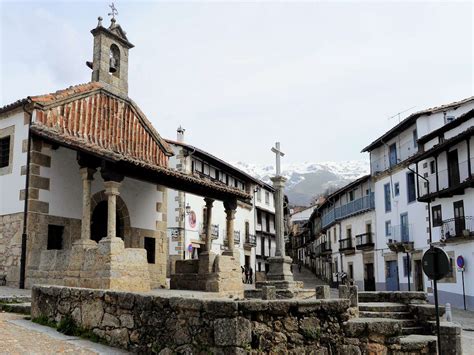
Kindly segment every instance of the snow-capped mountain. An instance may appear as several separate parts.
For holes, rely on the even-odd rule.
[[[369,162],[365,160],[352,160],[350,161],[313,163],[307,162],[296,164],[282,164],[282,175],[288,179],[286,185],[286,192],[292,205],[307,205],[311,202],[312,198],[322,193],[327,190],[333,190],[342,186],[370,172]],[[275,168],[271,165],[265,166],[242,162],[237,162],[232,165],[267,183],[271,183],[270,177],[274,175]]]

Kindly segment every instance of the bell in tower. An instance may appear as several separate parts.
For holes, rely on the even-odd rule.
[[[102,18],[98,17],[98,26],[91,31],[94,37],[93,62],[88,62],[87,65],[92,68],[92,81],[98,81],[107,85],[110,90],[117,94],[124,96],[128,96],[128,51],[135,46],[127,40],[126,33],[116,21],[115,17],[118,13],[113,4],[111,6],[112,12],[108,15],[112,15],[110,27],[106,28],[102,26]]]

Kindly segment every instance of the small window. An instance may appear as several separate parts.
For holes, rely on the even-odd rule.
[[[262,214],[260,210],[257,210],[257,224],[261,225],[262,223]]]
[[[349,194],[349,201],[353,201],[354,199],[354,191],[350,191]]]
[[[48,225],[48,230],[47,249],[50,250],[61,250],[63,247],[63,240],[64,226],[52,225]]]
[[[155,264],[156,246],[156,242],[155,238],[145,237],[144,240],[144,245],[147,255],[147,260],[149,264]]]
[[[417,148],[418,146],[417,142],[418,138],[417,134],[417,130],[415,129],[412,134],[413,136],[413,144],[414,148]]]
[[[442,214],[441,205],[437,205],[432,207],[432,223],[433,227],[443,226],[442,225]]]
[[[385,212],[390,212],[391,210],[391,203],[390,188],[390,184],[385,184],[384,187],[384,196],[385,208]]]
[[[350,280],[354,280],[354,274],[353,263],[349,263],[348,266],[348,276]]]
[[[261,191],[262,191],[260,187],[257,187],[257,201],[260,202],[261,202],[262,196]]]
[[[267,190],[265,193],[265,204],[269,205],[267,204],[269,204],[270,196],[269,192]]]
[[[395,196],[399,196],[400,192],[400,187],[398,182],[394,184],[394,194]]]
[[[352,230],[351,228],[347,228],[346,231],[346,238],[348,239],[352,238]]]
[[[0,168],[1,168],[9,166],[10,156],[10,146],[11,136],[7,136],[0,139]]]
[[[391,221],[386,221],[385,224],[385,234],[387,237],[391,236]]]
[[[435,161],[433,160],[434,161],[430,161],[430,174],[435,174]]]

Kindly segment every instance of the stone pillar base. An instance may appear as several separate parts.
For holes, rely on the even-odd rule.
[[[283,281],[294,282],[293,274],[291,270],[292,260],[290,257],[285,256],[283,257],[278,256],[274,257],[268,258],[269,266],[269,271],[267,274],[267,281]]]

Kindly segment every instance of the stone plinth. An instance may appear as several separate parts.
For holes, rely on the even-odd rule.
[[[291,270],[292,260],[290,257],[284,256],[278,256],[274,257],[268,258],[269,266],[269,271],[267,274],[267,281],[287,281],[292,282],[294,281],[293,274]]]
[[[319,285],[315,287],[316,299],[329,299],[330,297],[330,287],[327,285]]]
[[[238,297],[243,297],[244,291],[242,281],[240,262],[240,253],[237,249],[233,251],[227,251],[220,255],[210,252],[201,253],[198,260],[184,260],[176,262],[176,273],[171,276],[170,289],[195,290],[199,290],[209,292],[216,292],[223,296],[228,295]]]
[[[49,284],[101,289],[112,289],[126,291],[144,292],[150,290],[150,278],[145,249],[131,248],[124,248],[124,242],[119,238],[104,238],[98,243],[93,241],[81,240],[76,241],[70,250],[45,250],[41,252],[41,258],[38,270],[28,270],[27,287],[37,284]]]

